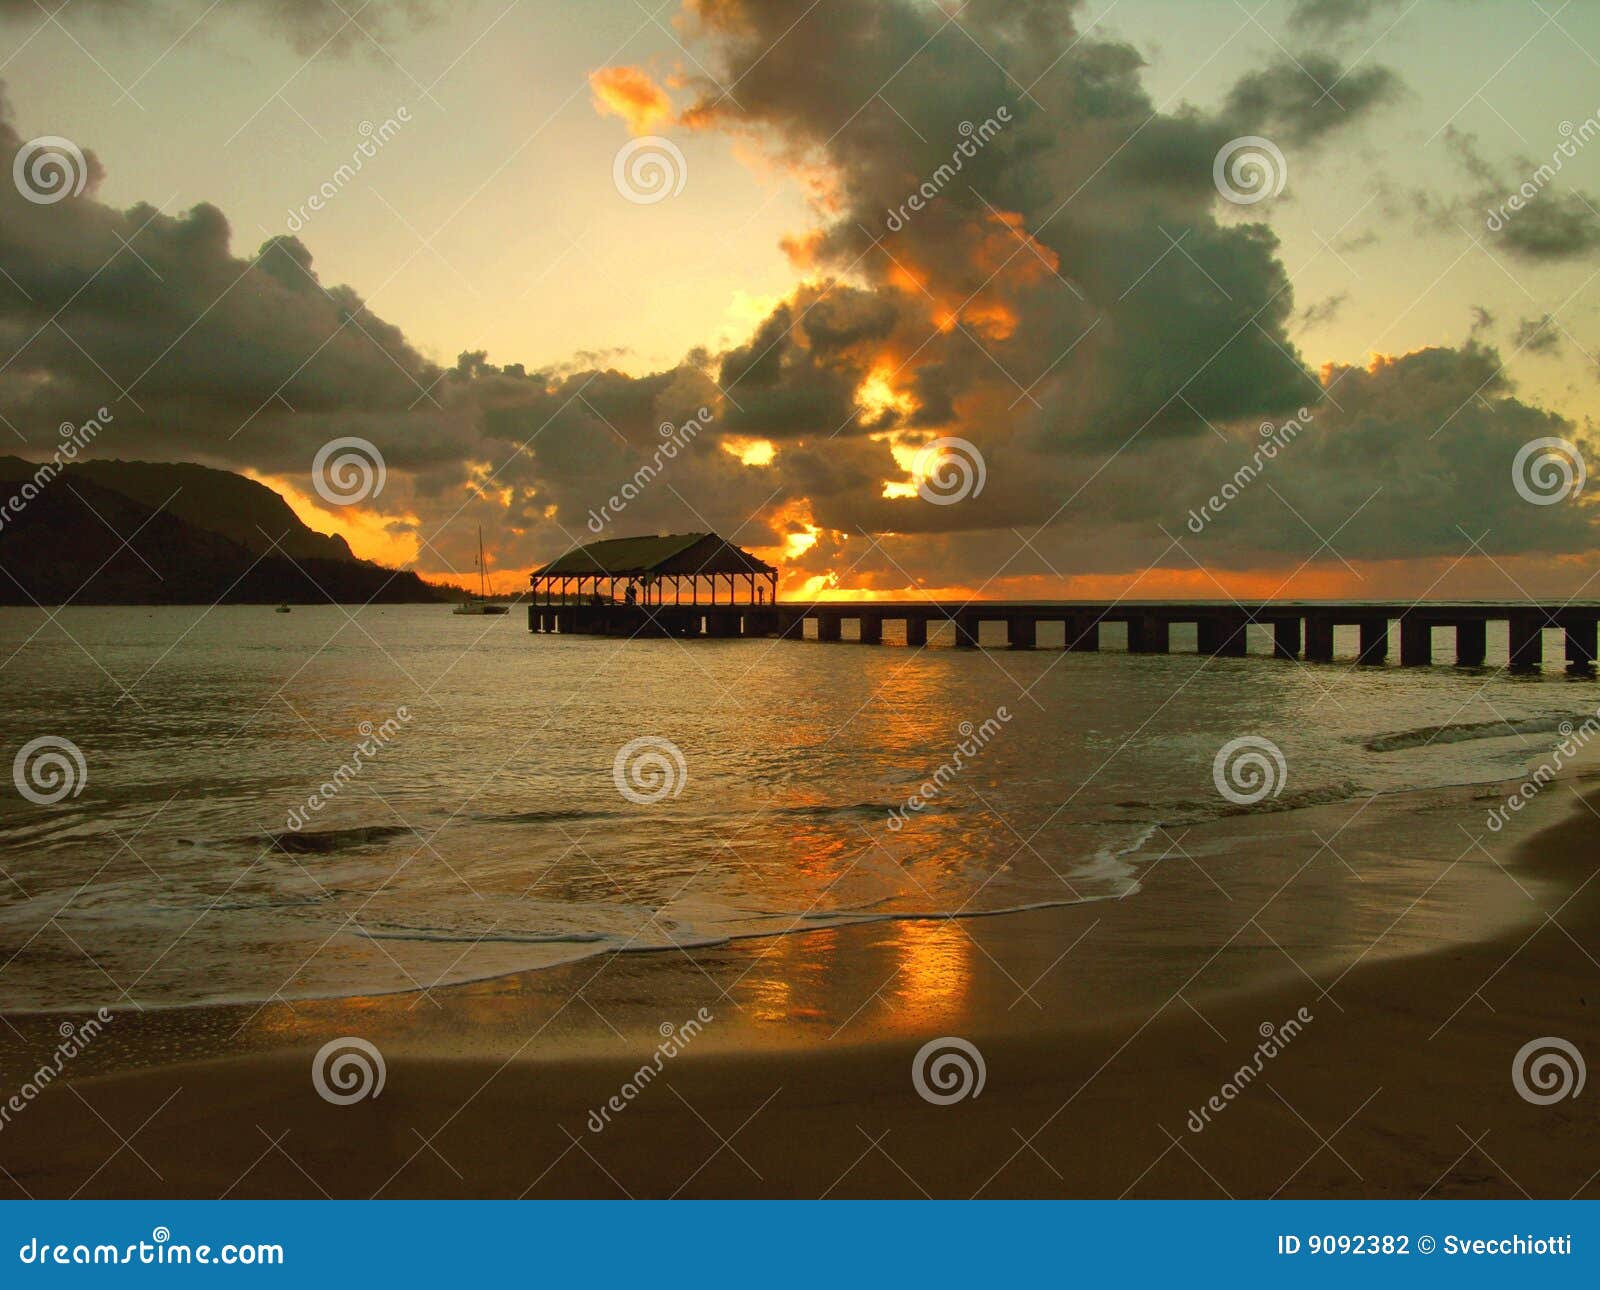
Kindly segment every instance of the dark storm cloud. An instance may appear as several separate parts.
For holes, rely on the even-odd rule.
[[[334,4],[329,0],[234,0],[224,12],[244,13],[264,28],[284,37],[297,52],[308,56],[324,50],[337,54],[359,49],[378,50],[376,44],[433,21],[440,9],[435,0],[371,0],[367,3]],[[47,22],[47,15],[54,11],[57,21],[75,34],[89,22],[113,32],[135,26],[157,29],[175,39],[186,36],[197,21],[203,22],[217,7],[204,0],[168,0],[164,3],[131,4],[124,0],[81,0],[68,4],[55,0],[46,7],[35,0],[0,0],[0,20],[37,27]]]

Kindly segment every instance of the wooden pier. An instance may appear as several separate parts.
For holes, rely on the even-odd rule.
[[[1484,664],[1490,632],[1503,633],[1510,667],[1530,671],[1545,662],[1545,629],[1563,632],[1565,663],[1578,670],[1594,667],[1600,635],[1600,605],[1443,603],[1213,602],[860,602],[630,605],[610,602],[561,603],[556,599],[529,604],[529,630],[548,633],[693,638],[775,637],[882,645],[886,623],[903,625],[905,644],[918,648],[948,624],[957,648],[977,648],[985,625],[1001,625],[1007,649],[1039,649],[1042,626],[1061,625],[1061,649],[1097,652],[1105,626],[1123,625],[1128,653],[1170,653],[1173,626],[1193,625],[1198,653],[1224,657],[1246,655],[1249,627],[1261,627],[1266,651],[1277,658],[1333,662],[1335,627],[1356,628],[1355,661],[1372,666],[1389,662],[1392,638],[1404,667],[1431,664],[1437,644],[1453,644],[1454,662],[1468,667]],[[1451,635],[1435,639],[1442,628]]]
[[[1173,627],[1193,625],[1199,654],[1223,657],[1245,656],[1252,626],[1272,657],[1332,663],[1336,628],[1355,629],[1357,663],[1380,666],[1389,660],[1391,636],[1397,636],[1402,666],[1426,666],[1433,661],[1436,632],[1447,630],[1457,665],[1481,666],[1486,660],[1490,628],[1505,633],[1507,663],[1515,670],[1534,670],[1543,664],[1545,630],[1563,633],[1565,662],[1572,671],[1593,670],[1600,633],[1600,603],[1372,602],[943,602],[937,601],[777,602],[777,570],[713,533],[609,539],[576,548],[533,573],[528,607],[530,632],[549,634],[697,638],[773,637],[882,645],[886,624],[902,624],[906,645],[920,648],[948,624],[957,648],[978,648],[985,625],[1002,625],[1006,648],[1039,649],[1042,627],[1062,626],[1060,649],[1097,652],[1106,626],[1121,625],[1131,654],[1169,654]]]

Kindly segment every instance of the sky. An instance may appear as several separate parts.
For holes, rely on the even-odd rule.
[[[714,530],[784,565],[784,594],[1594,596],[1596,536],[1585,477],[1600,377],[1600,13],[1554,0],[968,0],[750,0],[519,2],[164,0],[131,14],[110,0],[0,0],[0,149],[15,163],[39,137],[69,141],[67,194],[0,189],[0,438],[35,460],[103,406],[114,415],[92,448],[96,456],[203,461],[269,482],[316,528],[345,533],[360,554],[449,578],[471,569],[479,524],[504,584],[574,543],[634,533]],[[326,475],[352,442],[384,465],[382,490],[354,498]]]

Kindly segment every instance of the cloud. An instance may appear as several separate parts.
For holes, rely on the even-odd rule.
[[[1600,249],[1600,198],[1577,188],[1562,188],[1557,181],[1567,156],[1575,154],[1578,145],[1568,137],[1545,162],[1521,156],[1508,166],[1495,166],[1484,157],[1474,136],[1451,127],[1445,131],[1446,142],[1473,186],[1470,194],[1460,200],[1441,200],[1430,194],[1418,194],[1417,202],[1426,217],[1435,227],[1483,229],[1491,243],[1517,258],[1534,263],[1557,263],[1586,257]]]
[[[1571,421],[1521,399],[1484,339],[1315,371],[1290,333],[1330,317],[1338,298],[1298,307],[1264,203],[1237,206],[1218,191],[1212,165],[1227,143],[1245,134],[1276,134],[1292,176],[1373,118],[1399,91],[1389,73],[1278,61],[1240,78],[1213,110],[1157,108],[1133,48],[1074,23],[1075,6],[1046,0],[971,0],[958,18],[911,0],[843,6],[801,23],[780,0],[701,0],[689,33],[708,72],[687,117],[824,184],[812,227],[793,239],[806,275],[738,344],[635,377],[611,370],[603,352],[537,371],[469,351],[451,367],[435,363],[350,288],[323,283],[309,246],[287,236],[238,252],[225,216],[209,204],[175,215],[105,206],[93,191],[44,207],[0,187],[0,266],[18,288],[0,292],[0,410],[46,452],[59,426],[116,400],[115,430],[96,444],[109,455],[195,459],[308,484],[314,451],[334,436],[361,435],[379,445],[390,468],[382,515],[421,546],[423,567],[470,568],[471,519],[500,537],[497,567],[525,565],[593,535],[588,519],[657,458],[665,426],[705,425],[629,502],[608,533],[715,528],[746,545],[773,548],[797,533],[815,541],[793,560],[797,572],[890,588],[914,578],[973,587],[1026,572],[1122,575],[1161,561],[1227,570],[1460,554],[1487,527],[1500,553],[1590,551],[1596,542],[1585,507],[1527,505],[1511,485],[1511,462],[1531,438],[1582,438]],[[954,506],[918,498],[911,473],[919,447],[940,436],[968,440],[985,459],[986,488]],[[1262,443],[1261,424],[1306,423],[1263,478],[1197,538],[1184,524]],[[0,121],[0,168],[22,142]],[[1020,529],[1039,554],[1018,552]]]
[[[436,0],[373,0],[361,5],[341,5],[322,0],[234,0],[227,11],[243,13],[263,28],[286,39],[298,53],[309,56],[325,51],[338,55],[360,49],[382,57],[380,43],[434,22],[440,13]],[[0,0],[0,20],[38,26],[52,10],[70,31],[80,17],[111,29],[137,27],[153,28],[180,39],[217,8],[203,0],[168,0],[163,4],[129,5],[123,0],[78,0],[71,4],[42,5],[32,0]]]
[[[1282,144],[1305,144],[1352,123],[1373,108],[1394,102],[1401,94],[1401,83],[1393,71],[1380,65],[1354,70],[1323,53],[1307,53],[1294,57],[1285,57],[1269,67],[1242,76],[1225,99],[1224,113],[1252,126],[1255,133],[1269,135]]]
[[[1562,347],[1561,331],[1553,316],[1547,313],[1536,319],[1525,319],[1520,322],[1513,339],[1517,351],[1539,355],[1556,356],[1560,354]]]
[[[603,115],[610,114],[622,118],[633,135],[648,135],[672,117],[672,104],[666,92],[643,70],[630,66],[611,66],[591,72],[588,79],[593,92],[596,109]]]
[[[1389,7],[1395,0],[1292,0],[1289,18],[1291,27],[1314,35],[1331,36],[1369,20],[1380,7]]]

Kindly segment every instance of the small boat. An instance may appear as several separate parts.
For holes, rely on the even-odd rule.
[[[280,614],[287,614],[291,612],[291,607],[286,604],[281,604],[273,611]]]
[[[478,567],[480,575],[480,592],[477,598],[470,597],[453,608],[453,614],[485,616],[506,614],[508,606],[490,602],[488,598],[488,587],[486,571],[486,562],[480,525],[478,531]]]

